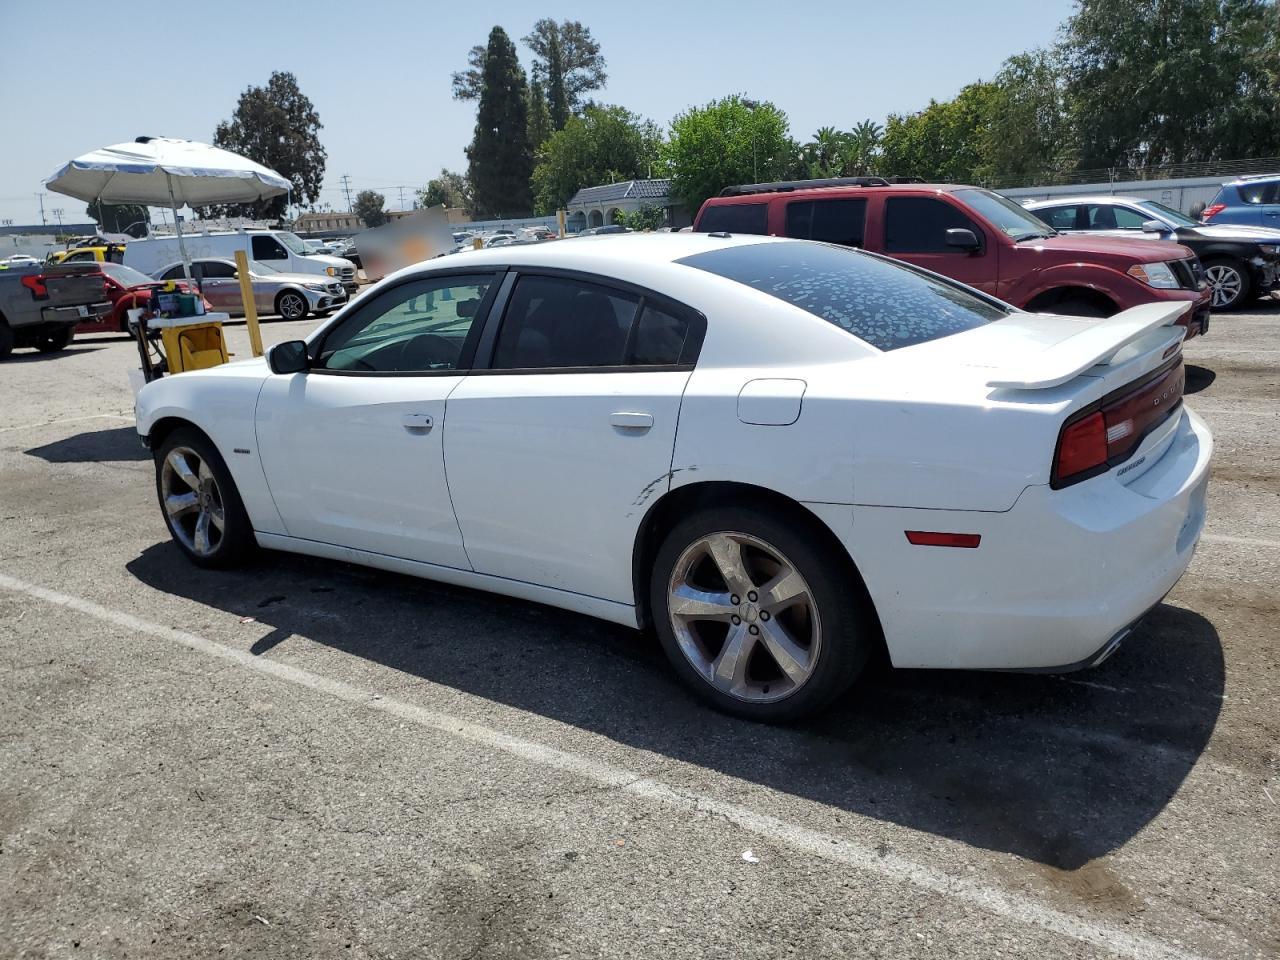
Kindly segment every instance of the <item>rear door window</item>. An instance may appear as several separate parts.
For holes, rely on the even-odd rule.
[[[948,245],[946,241],[946,230],[954,228],[970,229],[981,239],[982,234],[976,225],[958,209],[943,201],[930,197],[891,197],[886,200],[885,215],[885,251],[892,253],[948,253],[964,255],[969,253]]]
[[[731,203],[710,205],[703,211],[698,227],[698,232],[720,232],[762,235],[767,234],[767,202],[758,203]]]
[[[786,236],[798,239],[805,239],[858,248],[863,246],[867,202],[865,198],[803,201],[792,201],[786,207]]]
[[[499,333],[492,366],[496,369],[525,369],[615,367],[624,365],[629,334],[639,305],[639,297],[573,278],[532,276],[521,277],[513,290]]]
[[[1077,206],[1073,204],[1046,208],[1041,208],[1030,211],[1037,217],[1045,222],[1055,230],[1064,231],[1077,229]]]

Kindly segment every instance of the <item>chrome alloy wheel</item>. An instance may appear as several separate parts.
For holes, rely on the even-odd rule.
[[[297,320],[305,315],[307,308],[306,302],[301,295],[293,292],[287,292],[280,296],[279,307],[281,316],[287,320]]]
[[[1240,296],[1243,284],[1243,279],[1238,270],[1231,266],[1224,264],[1217,264],[1209,267],[1204,271],[1211,290],[1212,302],[1212,307],[1219,308],[1233,304]]]
[[[171,450],[166,457],[161,472],[161,487],[164,509],[175,537],[198,557],[209,557],[217,550],[222,541],[225,527],[225,511],[216,479],[206,462],[192,448],[179,446]]]
[[[796,692],[811,676],[819,658],[821,643],[820,621],[815,599],[806,581],[781,552],[764,541],[741,532],[712,532],[694,542],[678,557],[668,587],[668,606],[672,628],[680,648],[694,668],[717,689],[740,700],[760,703],[778,701]]]

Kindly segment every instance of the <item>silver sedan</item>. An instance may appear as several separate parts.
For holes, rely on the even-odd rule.
[[[260,313],[277,314],[287,320],[301,320],[311,313],[322,315],[340,307],[347,302],[347,293],[340,281],[319,275],[250,271],[256,307]],[[191,261],[191,275],[215,310],[240,316],[245,312],[237,266],[233,260],[206,258]],[[164,268],[155,275],[158,280],[184,280],[183,264],[177,263]]]

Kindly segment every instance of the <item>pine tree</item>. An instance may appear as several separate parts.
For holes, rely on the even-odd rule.
[[[475,213],[477,217],[523,214],[533,209],[530,187],[532,160],[528,134],[528,113],[525,74],[519,63],[514,45],[501,27],[495,26],[491,31],[483,63],[482,82],[473,143],[467,148],[470,181],[473,187]]]
[[[554,131],[543,86],[539,80],[535,78],[528,87],[528,137],[530,148],[534,154],[538,153],[545,142]]]
[[[547,60],[546,71],[548,78],[548,99],[550,118],[556,130],[563,129],[570,115],[570,110],[565,85],[565,75],[562,51],[557,33],[552,33],[547,44]]]

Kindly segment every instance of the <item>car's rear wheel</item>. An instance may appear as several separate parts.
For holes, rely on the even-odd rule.
[[[1249,301],[1251,284],[1248,272],[1240,262],[1229,260],[1213,260],[1205,263],[1205,276],[1211,291],[1211,309],[1219,311],[1228,311],[1241,308]]]
[[[157,493],[165,520],[175,544],[197,565],[211,567],[230,567],[242,561],[253,551],[255,540],[250,521],[225,462],[211,442],[202,434],[191,428],[179,428],[165,438],[155,454]]]
[[[73,340],[75,329],[73,325],[66,325],[53,329],[43,331],[37,335],[33,343],[37,350],[43,353],[51,353],[60,351],[66,348]]]
[[[286,290],[278,295],[275,302],[276,312],[286,320],[293,321],[304,319],[308,312],[308,305],[306,299],[300,294],[295,291]]]
[[[657,632],[676,671],[695,692],[722,710],[759,721],[793,720],[821,709],[849,687],[866,663],[872,647],[872,635],[858,583],[850,582],[848,566],[802,524],[798,525],[753,507],[721,507],[704,510],[675,526],[657,552],[650,588],[650,603]]]

